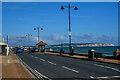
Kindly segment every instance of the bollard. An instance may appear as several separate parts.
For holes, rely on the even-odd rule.
[[[94,54],[95,50],[91,49],[93,50],[89,50],[88,53],[88,58],[90,59],[94,59]]]
[[[106,57],[104,56],[106,55],[103,55],[103,59],[104,61]]]
[[[74,48],[72,46],[72,57],[74,53]]]
[[[91,51],[92,53],[92,59],[94,59],[94,54],[95,50],[92,49]]]
[[[60,49],[60,55],[62,55],[62,49]]]

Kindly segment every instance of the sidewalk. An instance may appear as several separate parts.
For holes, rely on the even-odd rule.
[[[10,79],[12,80],[17,79],[22,80],[20,79],[30,80],[34,80],[32,76],[30,74],[21,64],[12,52],[11,53],[9,56],[1,56],[2,58],[2,78],[3,80]]]
[[[106,62],[111,63],[120,64],[120,60],[111,59],[107,59],[103,60],[103,58],[98,58],[98,60],[94,59],[94,61]],[[87,56],[79,56],[77,55],[69,56],[69,54],[63,54],[63,56],[71,57],[76,58],[84,59],[89,60]],[[44,53],[48,54],[61,55],[58,53],[46,52]]]

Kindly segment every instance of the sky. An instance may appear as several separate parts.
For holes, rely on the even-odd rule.
[[[1,8],[2,4],[0,1],[0,41],[1,43],[1,39],[2,27],[2,6]]]
[[[0,0],[0,1],[5,2],[118,2],[120,0]]]
[[[2,35],[5,40],[6,38],[6,36],[9,35],[9,44],[10,46],[23,45],[28,45],[29,40],[28,37],[25,37],[27,34],[32,34],[32,36],[30,38],[31,45],[35,45],[37,42],[37,31],[34,30],[34,28],[39,27],[44,29],[39,33],[40,37],[40,41],[41,40],[49,44],[55,44],[64,43],[68,43],[68,38],[69,22],[68,24],[69,19],[68,12],[68,8],[66,8],[63,10],[60,9],[62,5],[65,6],[69,5],[68,4],[68,2],[3,2],[2,5]],[[74,10],[74,8],[71,8],[71,22],[72,38],[72,42],[75,43],[110,43],[116,45],[118,44],[118,3],[116,2],[71,2],[70,5],[73,6],[77,6],[78,8],[78,10]],[[25,38],[23,39],[24,36]]]

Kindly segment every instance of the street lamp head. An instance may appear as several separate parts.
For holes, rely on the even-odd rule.
[[[36,30],[36,28],[33,29]]]
[[[75,6],[74,10],[78,10],[77,6]]]
[[[43,28],[40,29],[43,30]]]
[[[27,35],[26,34],[26,36],[27,36]]]
[[[62,11],[64,8],[62,5],[61,7]]]

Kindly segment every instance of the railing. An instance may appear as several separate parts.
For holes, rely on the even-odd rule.
[[[113,59],[120,60],[120,57],[116,57],[107,55],[102,55],[106,53],[102,53],[96,52],[94,54],[95,59],[97,57],[98,58],[111,59]],[[72,53],[73,56],[74,55],[83,56],[87,56],[88,58],[88,54],[84,53]],[[58,54],[59,53],[60,55],[60,51],[45,51],[48,52],[52,52]],[[64,54],[71,54],[70,52],[64,52]]]

